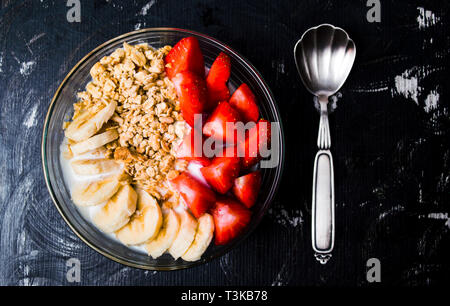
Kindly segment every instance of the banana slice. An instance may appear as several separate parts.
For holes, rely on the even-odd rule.
[[[185,253],[192,243],[194,239],[196,233],[197,227],[198,222],[190,213],[185,210],[181,210],[179,214],[181,221],[180,228],[178,233],[175,239],[172,244],[168,250],[169,252],[175,260],[182,256]]]
[[[116,232],[117,238],[123,243],[127,245],[134,245],[141,244],[154,238],[157,236],[162,224],[162,219],[163,219],[161,210],[158,204],[152,203],[148,203],[141,209],[137,210],[131,218],[130,222]],[[138,197],[138,205],[142,200]]]
[[[158,203],[156,199],[143,189],[137,189],[138,198],[137,209],[140,210],[148,206],[153,206],[157,205],[158,207]]]
[[[105,156],[107,151],[105,147],[103,146],[101,147],[100,147],[96,149],[91,152],[90,151],[90,155],[94,156],[103,157]]]
[[[104,108],[97,113],[93,115],[87,111],[72,121],[66,129],[65,132],[65,136],[70,139],[74,141],[79,142],[87,139],[92,136],[99,131],[103,124],[109,120],[113,115],[118,102],[113,101]]]
[[[173,209],[163,209],[163,217],[164,219],[162,227],[157,237],[153,240],[147,243],[145,246],[147,253],[155,259],[162,255],[172,244],[176,237],[178,233],[180,226],[180,222],[179,218]]]
[[[129,222],[131,215],[136,211],[137,194],[133,188],[128,184],[127,185],[121,186],[117,193],[109,200],[93,218],[94,224],[101,230],[106,233],[111,233],[119,229]]]
[[[100,204],[106,201],[112,197],[116,193],[120,186],[120,182],[118,176],[111,176],[99,181],[86,182],[75,185],[72,191],[72,199],[74,203],[80,206],[91,206]]]
[[[71,149],[74,154],[78,155],[95,149],[99,148],[108,143],[113,141],[119,137],[119,135],[116,129],[112,129],[105,132],[91,137],[83,141],[77,143],[73,145],[71,145]]]
[[[84,160],[76,160],[71,162],[71,166],[75,173],[79,175],[95,175],[110,172],[117,171],[121,168],[120,164],[111,159],[88,159]]]
[[[184,255],[182,255],[182,259],[188,261],[195,261],[200,259],[202,254],[206,251],[213,237],[214,229],[214,222],[213,218],[210,214],[204,213],[198,220],[198,228],[193,242]]]

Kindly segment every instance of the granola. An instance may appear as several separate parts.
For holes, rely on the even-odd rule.
[[[102,129],[117,129],[118,135],[117,139],[105,145],[106,149],[105,157],[122,162],[125,166],[125,170],[131,177],[134,184],[147,190],[158,199],[162,199],[161,190],[166,179],[171,179],[177,176],[179,172],[186,169],[187,163],[177,162],[175,155],[175,148],[184,135],[185,123],[181,115],[179,102],[173,84],[166,75],[164,68],[164,57],[171,49],[170,45],[156,50],[145,44],[132,45],[124,43],[122,48],[116,50],[110,55],[104,57],[91,68],[92,81],[86,86],[86,90],[77,94],[79,101],[74,104],[73,120],[83,115],[97,113],[112,101],[117,103],[114,115]]]

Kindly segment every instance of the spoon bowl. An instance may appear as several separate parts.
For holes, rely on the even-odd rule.
[[[296,44],[294,48],[294,56],[297,68],[305,86],[314,96],[330,96],[336,93],[343,85],[349,74],[356,56],[356,49],[353,41],[343,29],[328,24],[324,24],[307,30]]]

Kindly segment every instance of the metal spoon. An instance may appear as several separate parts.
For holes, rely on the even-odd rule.
[[[335,209],[334,196],[334,183],[333,162],[330,150],[331,143],[328,119],[328,98],[339,90],[348,76],[353,65],[356,53],[356,48],[354,43],[343,29],[327,24],[323,24],[306,31],[294,47],[294,55],[298,71],[305,86],[313,95],[317,96],[320,104],[320,120],[317,143],[319,150],[316,155],[314,165],[312,204],[312,245],[317,260],[322,264],[328,263],[334,246],[335,230],[334,213]]]

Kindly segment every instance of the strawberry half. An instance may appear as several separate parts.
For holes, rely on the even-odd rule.
[[[173,189],[180,193],[189,208],[196,218],[198,218],[206,212],[210,208],[213,206],[216,199],[215,193],[210,189],[198,181],[193,177],[185,172],[170,181],[170,183]]]
[[[232,188],[233,193],[240,202],[244,204],[247,208],[251,208],[255,204],[261,185],[261,175],[260,171],[256,171],[240,177],[235,179],[233,189]]]
[[[261,154],[262,148],[269,149],[271,138],[271,124],[268,120],[261,119],[254,127],[249,130],[245,141],[238,144],[238,156],[242,156],[242,164],[241,164],[244,169],[247,169],[256,164],[261,158]]]
[[[204,166],[208,166],[210,163],[210,159],[204,156],[203,151],[203,136],[200,132],[193,128],[192,128],[190,132],[184,136],[183,140],[180,145],[177,149],[176,153],[176,157],[185,160],[199,163]]]
[[[235,109],[239,111],[242,119],[246,122],[251,122],[249,121],[257,122],[259,115],[259,110],[257,105],[255,96],[247,84],[243,83],[233,94],[230,99],[229,102]]]
[[[229,198],[225,197],[217,200],[212,212],[215,225],[215,245],[224,245],[239,235],[245,227],[249,224],[251,216],[251,211],[238,202]]]
[[[239,175],[240,167],[240,158],[236,157],[215,157],[212,161],[210,165],[202,168],[200,170],[203,176],[208,183],[213,189],[222,194],[225,194],[233,185],[235,178]]]
[[[216,108],[210,116],[205,124],[203,128],[203,134],[214,138],[218,140],[222,140],[225,144],[226,143],[232,144],[236,142],[236,137],[237,133],[234,128],[234,124],[240,120],[239,113],[227,102],[221,102]],[[229,123],[229,127],[233,129],[227,130],[227,123]]]
[[[230,93],[227,84],[227,82],[230,76],[231,69],[229,56],[222,52],[221,52],[215,60],[212,65],[207,76],[206,81],[208,92],[208,108],[211,110],[215,108],[220,101],[227,101],[230,97]]]
[[[180,106],[183,117],[188,124],[192,127],[194,127],[194,115],[199,114],[201,115],[205,110],[207,103],[207,93],[206,84],[203,78],[194,73],[185,71],[187,72],[177,73],[176,75],[172,80],[174,84],[176,91],[180,101]]]
[[[200,76],[204,78],[205,69],[203,56],[197,38],[193,37],[187,37],[180,40],[171,50],[164,58],[165,64],[165,69],[167,76],[171,79],[176,76],[177,73],[188,71],[195,73]]]

